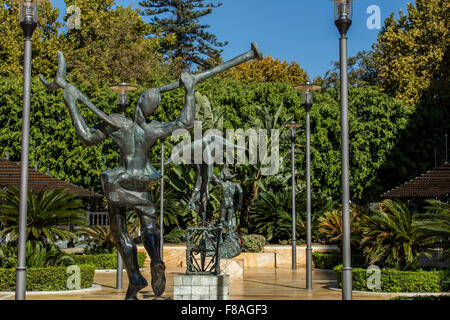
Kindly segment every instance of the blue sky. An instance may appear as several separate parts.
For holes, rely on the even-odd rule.
[[[252,41],[257,42],[264,54],[289,62],[296,61],[306,70],[311,79],[324,73],[332,67],[331,62],[339,59],[338,42],[339,35],[334,24],[333,9],[333,3],[329,0],[221,0],[222,6],[215,9],[211,15],[203,18],[200,22],[211,26],[209,32],[214,33],[220,41],[230,42],[224,49],[223,56],[224,60],[228,60],[248,50]],[[367,27],[367,21],[370,16],[366,11],[369,6],[376,5],[380,8],[382,26],[385,19],[393,12],[397,18],[400,8],[406,13],[407,3],[414,1],[400,0],[356,0],[354,4],[354,11],[353,24],[348,33],[349,43],[349,55],[355,55],[358,51],[371,49],[372,44],[376,42],[379,31],[375,29],[371,30]],[[139,7],[139,1],[116,0],[116,5]],[[63,16],[65,5],[63,0],[52,0],[52,4],[62,9],[59,14]]]

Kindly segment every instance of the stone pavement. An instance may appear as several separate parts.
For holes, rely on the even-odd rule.
[[[341,292],[328,289],[338,285],[333,271],[313,269],[313,290],[305,290],[305,268],[301,267],[294,271],[289,268],[246,268],[243,279],[235,279],[230,282],[230,300],[341,300]],[[123,290],[115,290],[115,272],[97,272],[94,279],[94,284],[101,285],[101,289],[80,293],[27,295],[27,300],[123,300],[125,295],[127,286],[127,277],[124,271]],[[138,296],[139,299],[152,300],[169,300],[173,298],[173,287],[174,277],[185,272],[185,268],[168,268],[166,273],[167,283],[166,290],[162,297],[155,298],[150,285],[143,289]],[[390,298],[384,295],[364,294],[353,293],[354,300],[383,300]],[[0,294],[0,300],[14,300],[14,295]],[[150,284],[150,272],[147,268],[143,273]]]

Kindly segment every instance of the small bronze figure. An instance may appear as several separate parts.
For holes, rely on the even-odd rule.
[[[212,182],[220,185],[222,190],[221,209],[221,224],[225,227],[230,231],[234,231],[236,227],[236,210],[241,209],[243,201],[243,191],[241,186],[239,183],[231,181],[235,176],[231,174],[228,167],[224,167],[219,176],[212,175]],[[235,197],[237,193],[238,195],[239,199],[236,203]]]

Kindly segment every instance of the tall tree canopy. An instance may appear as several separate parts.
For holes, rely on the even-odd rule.
[[[69,46],[66,56],[69,70],[69,78],[76,83],[94,87],[99,87],[124,81],[137,84],[153,84],[169,77],[169,65],[165,64],[161,52],[161,43],[165,41],[171,41],[166,38],[146,38],[145,35],[151,33],[153,28],[145,23],[137,12],[131,8],[124,8],[119,6],[113,9],[114,1],[110,0],[93,1],[85,0],[66,0],[67,6],[75,4],[81,8],[81,28],[68,30],[66,36]],[[56,55],[52,58],[56,61]]]
[[[185,67],[197,66],[204,69],[216,65],[220,60],[221,47],[225,46],[228,42],[219,42],[215,35],[205,31],[211,26],[204,24],[200,24],[199,19],[212,13],[213,8],[220,7],[222,4],[207,3],[203,0],[144,0],[139,3],[144,9],[141,14],[152,17],[150,24],[156,27],[156,32],[164,36],[174,36],[175,39],[173,43],[165,42],[163,48],[168,55],[175,59],[181,60]]]
[[[252,60],[235,67],[220,75],[223,78],[229,78],[238,80],[244,83],[252,83],[271,82],[288,83],[294,86],[306,82],[308,79],[307,73],[301,68],[297,62],[293,61],[289,63],[285,61],[282,62],[278,59],[274,59],[270,56],[266,56],[263,60]]]
[[[19,23],[19,4],[11,0],[0,0],[0,75],[8,76],[21,75],[23,71],[23,62],[24,40],[23,32]],[[62,38],[59,31],[62,25],[57,21],[59,13],[58,9],[53,7],[51,2],[39,4],[38,28],[34,33],[32,38],[33,42],[33,74],[41,73],[48,76],[56,71],[56,67],[53,62],[57,50],[61,50]]]
[[[412,106],[417,103],[424,93],[431,93],[434,99],[448,102],[449,64],[450,24],[450,2],[446,0],[416,0],[416,5],[408,3],[407,15],[400,11],[400,18],[396,21],[393,14],[385,20],[385,24],[378,37],[378,42],[374,45],[375,53],[375,63],[384,88],[390,94]]]

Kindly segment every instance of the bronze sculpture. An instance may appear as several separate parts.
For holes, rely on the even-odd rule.
[[[48,90],[64,89],[63,97],[72,119],[77,136],[85,146],[91,146],[99,143],[106,139],[111,138],[120,148],[119,167],[103,172],[101,176],[102,188],[108,202],[108,210],[110,221],[110,228],[125,265],[129,280],[129,285],[126,295],[126,300],[136,300],[138,292],[149,284],[139,271],[136,246],[128,234],[126,226],[126,207],[134,208],[140,219],[142,239],[145,247],[151,259],[151,285],[156,296],[161,296],[165,289],[165,266],[161,258],[160,249],[160,236],[156,225],[157,209],[151,200],[148,190],[161,180],[161,175],[150,165],[148,155],[156,141],[171,135],[173,131],[182,128],[189,130],[193,128],[195,116],[195,87],[197,83],[239,64],[254,58],[262,59],[262,54],[256,44],[252,43],[252,49],[248,52],[214,68],[195,75],[183,73],[180,80],[165,86],[145,90],[140,97],[136,106],[133,120],[127,119],[124,114],[114,114],[108,115],[100,110],[74,86],[66,82],[66,63],[62,53],[58,51],[58,70],[53,83],[49,83],[41,74],[39,77]],[[154,112],[161,102],[161,93],[176,89],[182,86],[185,90],[185,104],[178,117],[175,121],[163,123],[156,121],[149,121],[145,119]],[[98,116],[103,122],[93,127],[89,127],[77,108],[77,101],[81,102]]]
[[[241,186],[239,183],[231,181],[235,176],[231,174],[228,167],[224,167],[219,176],[219,178],[213,174],[212,177],[212,181],[217,184],[219,184],[222,190],[221,209],[221,222],[228,230],[233,231],[236,227],[236,210],[242,208],[243,196],[243,191]],[[236,194],[238,194],[239,198],[238,202],[236,204],[235,197]]]

